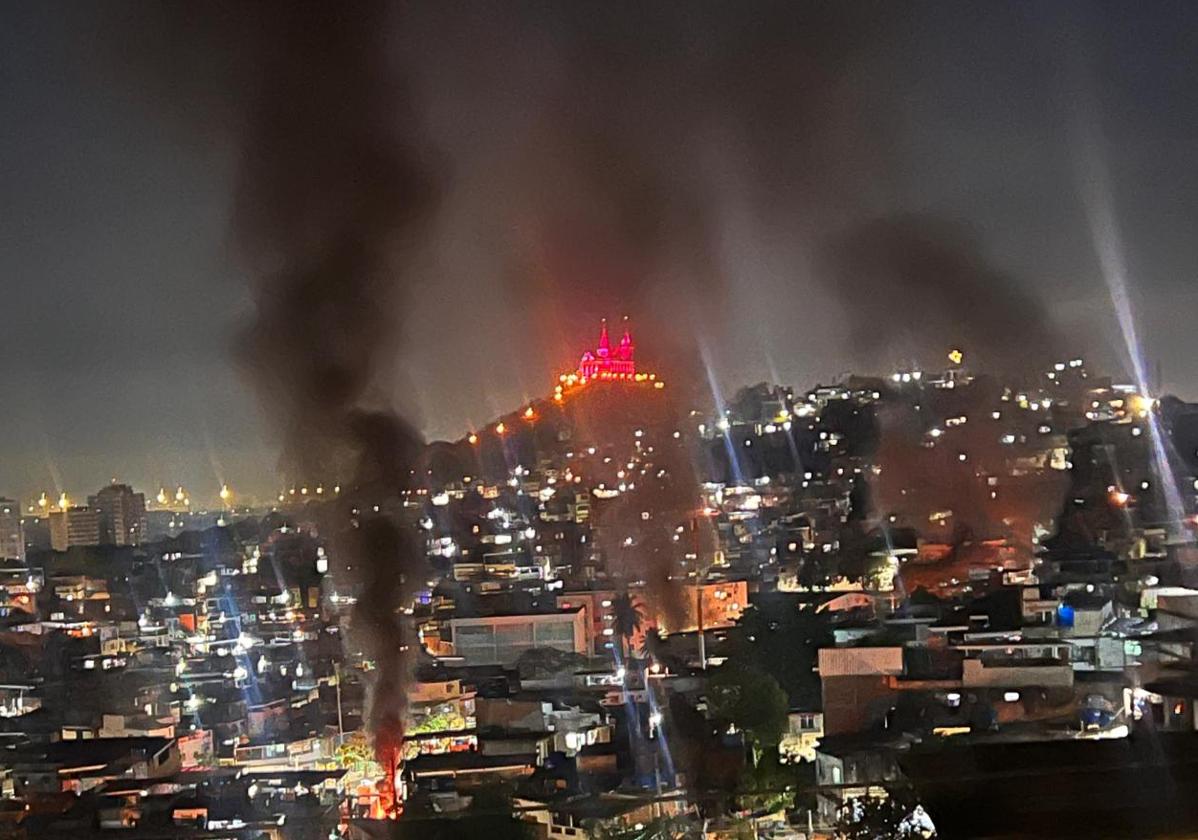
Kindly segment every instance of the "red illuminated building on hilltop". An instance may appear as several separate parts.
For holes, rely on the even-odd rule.
[[[583,391],[592,383],[601,382],[616,385],[628,385],[660,391],[665,388],[665,383],[654,373],[638,371],[635,359],[635,344],[627,324],[622,337],[615,349],[611,345],[606,319],[601,324],[598,346],[582,353],[576,370],[560,374],[552,396],[553,403],[560,407],[569,399]],[[499,436],[504,436],[513,428],[512,424],[518,417],[529,423],[534,423],[541,419],[541,415],[533,403],[493,424],[492,431]],[[466,437],[469,444],[479,444],[479,434],[472,432]]]
[[[580,358],[577,370],[561,374],[555,387],[554,400],[560,403],[570,392],[596,381],[631,382],[649,384],[660,391],[665,385],[654,373],[638,372],[635,359],[635,345],[626,321],[624,333],[617,347],[612,348],[606,320],[602,321],[598,346],[594,349],[585,351]]]
[[[627,379],[635,377],[636,369],[634,357],[635,347],[626,321],[624,333],[617,349],[613,352],[610,342],[606,319],[603,318],[598,346],[593,351],[587,350],[581,356],[577,373],[581,379],[601,378],[606,379]]]

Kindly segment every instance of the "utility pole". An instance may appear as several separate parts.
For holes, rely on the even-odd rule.
[[[335,683],[339,741],[344,736],[342,709],[341,684],[340,662],[334,661]]]
[[[700,539],[701,520],[692,517],[692,548],[695,555],[696,585],[696,616],[701,669],[705,671],[707,667],[707,662],[703,613],[703,590],[705,578],[709,567],[704,563],[703,550]],[[710,525],[709,519],[705,524]]]

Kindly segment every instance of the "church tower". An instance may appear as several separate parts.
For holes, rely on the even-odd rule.
[[[617,348],[613,353],[606,319],[602,319],[598,345],[593,351],[589,350],[583,353],[580,359],[578,370],[578,376],[583,379],[622,380],[634,379],[636,374],[634,355],[634,343],[626,320],[624,333]]]

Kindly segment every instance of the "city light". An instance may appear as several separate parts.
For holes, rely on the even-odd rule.
[[[61,5],[16,13],[0,35],[15,72],[5,73],[6,228],[0,453],[1,754],[0,835],[159,836],[669,838],[1198,837],[1192,782],[1198,725],[1198,403],[1189,327],[1195,262],[1198,9],[1179,4],[819,4],[520,4],[325,3]]]

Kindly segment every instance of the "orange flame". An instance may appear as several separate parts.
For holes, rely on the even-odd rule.
[[[394,820],[399,818],[403,810],[397,776],[402,755],[402,747],[403,741],[402,732],[381,731],[376,734],[375,748],[376,758],[383,770],[383,777],[378,781],[379,803],[384,818]]]

